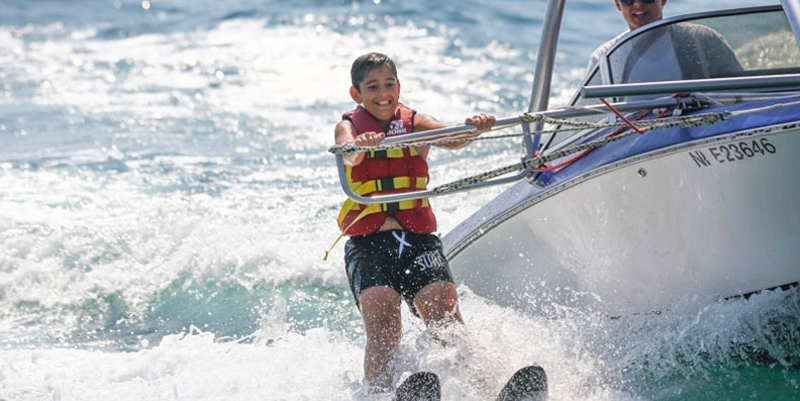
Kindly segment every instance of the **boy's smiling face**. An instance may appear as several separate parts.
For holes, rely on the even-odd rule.
[[[352,99],[361,105],[374,117],[379,121],[383,123],[387,123],[392,119],[399,104],[400,82],[390,69],[384,66],[371,69],[366,76],[359,84],[359,88],[351,87],[350,92]]]

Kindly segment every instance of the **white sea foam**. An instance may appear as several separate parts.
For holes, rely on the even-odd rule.
[[[352,400],[361,390],[363,340],[348,340],[339,333],[323,328],[308,330],[303,335],[279,329],[254,333],[254,343],[219,342],[213,334],[191,329],[189,333],[166,336],[154,347],[126,353],[74,349],[10,350],[0,351],[4,363],[0,369],[5,388],[0,395],[28,393],[37,396],[31,399],[81,400],[86,401],[116,399],[159,400],[182,399],[205,400],[231,399],[308,400]],[[399,352],[398,378],[406,370],[420,368],[432,370],[441,376],[445,399],[481,400],[496,392],[516,368],[536,362],[547,368],[554,399],[591,400],[613,400],[626,399],[623,393],[609,389],[587,387],[584,379],[602,371],[594,359],[582,357],[580,347],[570,336],[578,328],[560,327],[568,330],[554,330],[553,323],[545,319],[531,318],[486,303],[467,293],[463,303],[467,324],[465,332],[456,336],[460,342],[443,348],[438,341],[426,342],[426,333],[418,321],[406,319],[406,340]]]
[[[783,294],[766,294],[750,302],[707,303],[705,307],[690,301],[659,319],[643,316],[622,320],[610,320],[602,316],[573,311],[561,319],[528,316],[490,304],[462,288],[462,305],[467,326],[438,332],[434,341],[418,320],[404,317],[404,338],[396,367],[398,379],[417,369],[432,370],[441,376],[445,399],[481,400],[491,396],[517,368],[534,363],[546,367],[552,399],[587,400],[632,400],[641,398],[617,389],[621,382],[697,372],[681,372],[685,362],[672,361],[673,351],[666,352],[660,347],[686,345],[689,352],[703,336],[751,335],[735,326],[719,333],[718,327],[754,323],[759,318],[754,313],[764,306],[775,307]],[[110,399],[164,400],[175,399],[212,400],[224,399],[317,400],[352,400],[361,390],[361,363],[364,341],[348,339],[339,332],[322,327],[299,333],[290,331],[283,323],[285,316],[279,313],[267,318],[247,343],[227,341],[193,327],[183,334],[168,335],[151,348],[145,341],[139,350],[125,353],[70,349],[14,349],[1,351],[0,376],[5,387],[0,394],[15,400],[103,400]],[[680,354],[676,356],[702,361],[703,355]],[[452,343],[442,347],[441,339]]]

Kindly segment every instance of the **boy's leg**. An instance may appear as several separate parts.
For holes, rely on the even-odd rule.
[[[360,306],[365,325],[367,341],[365,352],[364,365],[365,377],[369,385],[376,390],[384,390],[388,391],[391,387],[392,378],[388,367],[399,344],[402,330],[401,323],[400,295],[394,290],[385,286],[377,286],[361,291],[359,299]]]
[[[457,298],[457,292],[455,284],[449,281],[437,281],[423,287],[416,295],[413,302],[417,312],[424,321],[427,326],[434,324],[446,324],[455,321],[463,323],[463,320],[458,309]]]

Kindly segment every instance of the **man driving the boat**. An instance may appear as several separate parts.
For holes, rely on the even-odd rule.
[[[616,83],[626,83],[728,77],[739,75],[743,69],[733,51],[722,36],[712,28],[696,23],[681,22],[660,26],[638,35],[619,46],[610,57],[612,81]],[[587,69],[587,75],[592,73],[596,66],[609,50],[627,33],[662,19],[667,0],[615,0],[615,4],[628,25],[629,30],[598,47],[591,55]]]
[[[601,45],[592,52],[587,69],[587,74],[591,72],[598,63],[601,57],[623,36],[627,33],[640,27],[659,20],[663,18],[663,8],[666,4],[668,0],[614,0],[615,5],[622,15],[628,25],[629,30],[621,33],[614,38]]]
[[[349,283],[363,317],[367,339],[364,362],[364,373],[369,392],[384,392],[392,389],[390,365],[401,338],[401,301],[405,300],[414,314],[422,318],[426,326],[463,322],[457,306],[457,293],[439,237],[433,234],[436,229],[436,219],[426,198],[369,206],[347,199],[339,214],[338,223],[343,234],[350,236],[345,246],[345,265]],[[441,122],[428,115],[417,112],[399,102],[400,85],[395,64],[388,56],[378,53],[368,53],[356,59],[352,66],[350,95],[359,106],[345,114],[335,128],[336,145],[352,144],[361,147],[376,147],[385,137],[446,127]],[[425,189],[428,179],[428,166],[426,160],[430,145],[357,153],[345,158],[348,183],[355,193],[363,196],[405,192]],[[495,123],[495,116],[479,114],[465,120],[474,127],[474,133],[489,130]],[[467,146],[469,140],[440,145],[452,149]]]

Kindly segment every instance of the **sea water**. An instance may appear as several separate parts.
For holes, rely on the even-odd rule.
[[[333,142],[333,125],[354,105],[348,94],[350,63],[359,55],[372,50],[390,54],[398,63],[403,102],[451,124],[478,111],[513,117],[527,108],[535,56],[545,10],[544,0],[351,1],[159,0],[1,0],[0,5],[0,400],[361,400],[365,333],[345,278],[341,243],[325,263],[321,257],[338,233],[334,222],[343,197],[328,148]],[[404,335],[396,363],[398,379],[417,369],[432,369],[441,375],[445,400],[487,400],[518,367],[537,362],[549,372],[551,400],[791,400],[800,398],[800,296],[796,290],[763,293],[746,300],[683,299],[662,313],[611,318],[553,304],[547,317],[499,307],[459,287],[465,327],[433,334],[404,310]],[[581,79],[591,49],[625,29],[612,0],[569,2],[559,44],[551,105],[565,104]],[[515,142],[478,143],[456,152],[434,150],[430,156],[435,184],[518,160],[521,145]],[[443,234],[499,192],[500,188],[433,199]],[[667,15],[706,10],[716,5],[674,0],[665,7]],[[736,0],[724,3],[730,7],[765,3]],[[450,347],[435,338],[452,338]]]

